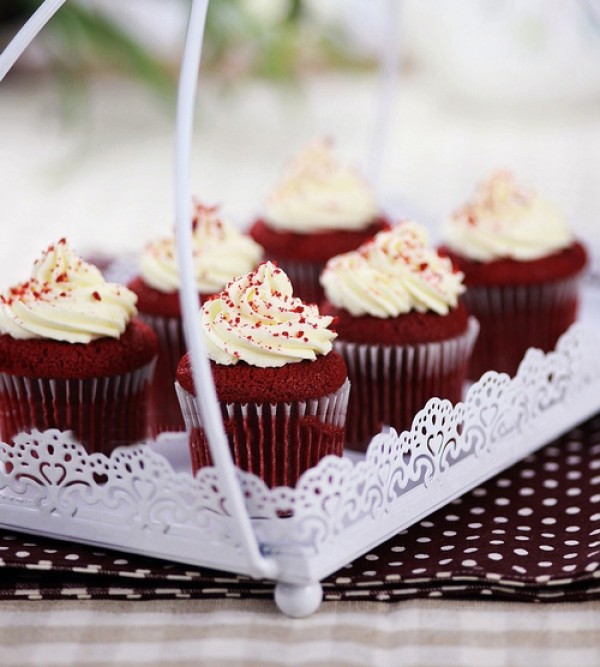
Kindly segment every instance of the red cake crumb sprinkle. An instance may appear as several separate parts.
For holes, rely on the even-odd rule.
[[[361,230],[336,230],[316,232],[308,234],[302,234],[289,231],[276,230],[261,219],[257,220],[250,229],[250,236],[265,249],[265,253],[284,260],[295,260],[310,263],[324,263],[333,256],[354,250],[366,242],[378,232],[390,229],[390,223],[385,218],[377,218],[371,225]]]
[[[488,262],[482,262],[466,258],[444,246],[440,247],[439,253],[450,258],[456,268],[464,273],[466,286],[507,285],[527,285],[557,281],[578,274],[583,271],[587,263],[587,254],[582,244],[577,241],[563,250],[541,258],[527,261],[519,261],[508,258],[499,259]]]
[[[157,339],[152,329],[141,321],[133,319],[119,339],[104,337],[86,344],[64,342],[45,339],[15,339],[7,334],[0,336],[0,372],[23,377],[54,379],[83,379],[119,375],[141,367],[150,362],[157,353]]]
[[[461,302],[445,316],[432,312],[421,313],[414,311],[391,318],[379,318],[366,315],[357,317],[352,315],[347,311],[336,307],[326,300],[321,307],[321,314],[326,315],[331,315],[337,318],[335,329],[338,334],[340,340],[359,343],[389,345],[413,345],[444,340],[460,335],[466,331],[468,324],[468,313],[465,305]]]
[[[211,366],[219,400],[224,402],[249,403],[274,403],[300,401],[325,396],[337,390],[348,377],[345,362],[337,352],[333,351],[326,355],[320,356],[314,361],[303,361],[296,363],[291,363],[279,368],[258,368],[241,361],[232,366],[219,365],[211,361]],[[192,381],[189,353],[181,359],[177,372],[177,380],[186,391],[195,394]]]

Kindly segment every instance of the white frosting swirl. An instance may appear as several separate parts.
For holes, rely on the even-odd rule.
[[[287,174],[267,199],[264,217],[265,221],[273,228],[298,233],[310,233],[327,230],[359,230],[368,227],[380,215],[373,193],[364,179],[351,167],[337,160],[332,152],[330,142],[320,141],[312,144],[293,161]]]
[[[0,333],[7,334],[17,339],[43,338],[72,343],[87,343],[102,337],[119,338],[136,312],[136,295],[125,287],[106,282],[98,269],[79,258],[62,238],[58,243],[51,245],[35,263],[31,279],[9,289],[0,296]]]
[[[202,307],[202,321],[209,357],[220,365],[233,365],[241,361],[257,367],[279,367],[304,360],[315,360],[317,356],[329,353],[336,334],[328,328],[334,318],[320,315],[317,306],[304,304],[300,299],[293,297],[291,284],[286,274],[270,262],[262,263],[253,273],[240,277],[229,283],[220,295],[204,303]]]
[[[444,236],[448,247],[466,258],[484,262],[502,258],[509,258],[520,261],[526,261],[544,257],[567,247],[572,243],[573,237],[564,217],[554,206],[536,193],[520,189],[509,172],[497,172],[478,187],[473,200],[457,211],[445,225]]]
[[[327,264],[321,278],[327,299],[335,306],[346,310],[355,316],[367,315],[380,318],[391,318],[413,310],[420,312],[432,311],[443,316],[457,305],[459,295],[464,291],[463,274],[454,271],[450,260],[439,256],[435,250],[428,246],[428,235],[423,227],[413,222],[404,222],[385,232],[381,232],[357,250],[334,257]]]
[[[202,294],[213,294],[221,290],[233,278],[251,271],[259,262],[263,254],[263,248],[249,237],[243,234],[220,216],[216,207],[208,208],[198,204],[195,211],[193,235],[192,240],[196,289]],[[143,281],[151,287],[164,293],[176,292],[180,286],[180,276],[176,253],[175,240],[171,237],[148,244],[141,257],[140,271]]]

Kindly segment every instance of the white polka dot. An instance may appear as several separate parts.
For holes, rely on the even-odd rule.
[[[445,530],[447,531],[443,531],[443,535],[447,537],[452,537],[457,535],[457,532],[452,530]]]
[[[594,503],[599,502],[600,502],[600,494],[596,494],[590,497],[590,501]]]
[[[430,557],[429,554],[419,553],[417,554],[415,554],[414,558],[422,560],[423,559],[427,559]]]
[[[362,574],[365,576],[374,576],[378,573],[374,570],[367,570],[369,571],[364,571]]]
[[[519,495],[524,496],[530,496],[534,494],[534,490],[530,487],[522,487],[519,491]]]
[[[489,543],[489,544],[494,545],[500,545],[504,544],[504,541],[502,540],[491,540]]]
[[[571,455],[566,458],[566,460],[568,465],[577,465],[581,463],[581,456],[577,455]]]
[[[29,556],[30,556],[30,552],[26,551],[18,551],[14,554],[18,557],[21,558],[25,558]]]
[[[578,470],[571,470],[566,474],[566,478],[571,481],[579,479],[582,477],[582,472]]]
[[[128,563],[129,562],[125,559],[117,559],[112,562],[116,565],[127,565]],[[369,559],[369,555],[368,556],[367,554],[366,559]]]
[[[516,555],[522,556],[526,556],[528,555],[528,551],[524,549],[520,548],[518,548],[513,550]]]
[[[518,527],[517,525],[517,530],[526,532],[530,532],[532,530],[531,527],[532,526],[523,525],[519,525]]]
[[[600,565],[600,563],[596,562],[591,562],[593,563],[589,563],[585,568],[585,571],[590,572],[597,570]]]
[[[514,539],[518,541],[529,541],[529,536],[523,535],[516,535]]]
[[[561,569],[566,572],[571,572],[575,570],[576,570],[577,566],[578,565],[572,564],[561,567],[563,568]]]
[[[506,531],[504,529],[500,529],[496,528],[491,531],[493,535],[494,534],[498,535],[502,535],[506,534]]]
[[[596,513],[592,515],[591,514],[590,520],[592,521],[596,521],[600,520],[600,513]]]
[[[434,526],[434,523],[430,521],[422,521],[421,520],[420,525],[425,528],[430,528]]]
[[[557,503],[558,502],[556,498],[545,498],[542,502],[543,505],[546,506],[555,506]]]
[[[466,537],[466,540],[471,541],[475,540],[480,539],[480,536],[478,535],[471,535]]]
[[[441,552],[442,551],[446,551],[453,550],[455,547],[455,545],[444,545],[440,547]]]
[[[470,548],[465,548],[463,551],[463,553],[467,554],[474,553],[478,551],[478,548],[476,547],[468,547]]]
[[[494,552],[488,554],[488,558],[495,561],[499,561],[503,559],[503,557],[501,554]]]
[[[401,561],[394,561],[389,563],[389,565],[393,567],[398,567],[403,565],[403,562]]]
[[[446,565],[453,561],[453,559],[451,558],[446,558],[439,561],[440,566],[441,565]]]
[[[50,548],[46,548],[42,550],[44,551],[43,552],[47,554],[56,554],[58,550]]]
[[[497,480],[496,485],[501,488],[507,488],[511,486],[511,480],[505,478],[501,478]]]
[[[554,462],[545,462],[543,466],[544,470],[551,472],[556,472],[559,468],[559,467],[558,463]]]
[[[517,513],[520,516],[529,516],[533,514],[533,510],[529,507],[523,507],[518,510]]]
[[[494,499],[495,504],[499,506],[506,506],[510,504],[510,502],[508,498],[501,497]]]
[[[520,566],[512,566],[512,569],[518,573],[520,574],[524,574],[528,571],[526,569]]]
[[[557,488],[559,484],[557,480],[553,479],[548,479],[544,480],[543,485],[544,487],[550,489]]]
[[[79,555],[75,554],[68,554],[64,557],[66,561],[67,560],[74,561],[79,560]]]
[[[474,507],[469,510],[471,514],[476,515],[480,515],[484,513],[485,511],[485,509],[481,507]]]
[[[431,542],[431,538],[427,537],[420,537],[415,540],[419,543],[426,543]]]
[[[564,559],[572,559],[577,557],[578,555],[578,553],[570,553],[563,556]]]
[[[581,512],[581,508],[574,506],[570,506],[565,510],[566,514],[572,515],[577,514],[579,514]]]
[[[600,546],[600,541],[593,541],[595,542],[590,542],[588,545],[589,548],[594,548]]]
[[[379,560],[379,556],[378,556],[375,554],[367,554],[365,557],[366,560],[373,561]],[[124,564],[128,563],[126,562],[128,561],[124,561]],[[116,560],[115,563],[116,565]]]
[[[553,547],[550,545],[540,545],[540,550],[545,551],[554,551],[554,547]]]
[[[481,528],[483,524],[478,522],[468,523],[468,528],[473,529],[477,529]]]
[[[453,514],[449,514],[445,516],[445,519],[448,521],[455,521],[459,520],[459,516]]]
[[[525,469],[520,472],[520,476],[525,479],[529,479],[535,477],[535,471],[531,469]]]
[[[571,525],[571,526],[566,527],[565,532],[571,533],[580,531],[580,527],[575,525]]]
[[[567,496],[572,497],[578,496],[582,493],[581,489],[576,487],[572,487],[567,490]]]
[[[461,564],[464,566],[469,567],[476,566],[477,564],[478,563],[474,560],[470,559],[465,559],[467,560],[463,560]]]
[[[581,543],[577,540],[567,540],[563,543],[567,546],[576,546],[580,544]]]
[[[552,562],[548,561],[540,561],[542,562],[538,562],[538,566],[546,568],[546,567],[550,567],[552,566]]]
[[[472,495],[475,497],[482,497],[486,495],[487,495],[487,490],[484,488],[481,487],[477,488],[472,491]]]
[[[391,551],[398,553],[401,553],[405,551],[405,547],[403,546],[395,546],[391,548]]]
[[[509,520],[505,517],[501,516],[497,516],[493,519],[495,523],[499,523],[501,524],[509,522],[507,521]]]
[[[542,534],[541,532],[541,536],[548,539],[552,539],[556,537],[555,533],[543,532]]]
[[[416,575],[425,573],[427,569],[423,568],[416,568],[416,569],[411,570],[412,574],[416,574]]]
[[[555,446],[550,446],[546,448],[544,453],[548,456],[555,457],[560,455],[562,451],[562,450]]]
[[[547,525],[553,525],[557,523],[557,521],[555,518],[551,517],[546,517],[541,520],[541,522],[542,524]]]

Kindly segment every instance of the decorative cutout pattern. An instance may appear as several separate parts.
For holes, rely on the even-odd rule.
[[[577,325],[561,338],[555,351],[547,354],[530,349],[514,379],[490,371],[469,389],[465,402],[455,405],[433,398],[417,416],[410,431],[381,433],[370,444],[364,461],[354,463],[348,458],[327,457],[302,476],[295,489],[284,487],[269,489],[257,476],[237,471],[261,549],[275,558],[320,556],[335,546],[338,540],[353,535],[353,554],[360,545],[360,529],[368,528],[372,534],[365,548],[374,542],[373,534],[386,535],[407,525],[437,506],[453,499],[483,479],[529,453],[544,442],[530,444],[540,432],[558,435],[563,428],[564,409],[580,420],[600,409],[600,358],[596,353],[597,333]],[[17,513],[22,527],[26,527],[32,512],[86,526],[90,529],[117,523],[133,534],[153,536],[153,552],[159,554],[173,535],[185,541],[236,551],[240,544],[232,525],[226,494],[214,468],[203,468],[194,480],[190,474],[175,472],[167,460],[144,445],[116,450],[109,458],[101,454],[88,454],[68,434],[52,431],[19,435],[13,445],[0,445],[0,505]],[[589,399],[587,407],[581,408],[583,395]],[[592,395],[597,404],[588,404]]]

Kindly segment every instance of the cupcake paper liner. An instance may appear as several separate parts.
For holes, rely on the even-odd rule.
[[[156,367],[150,388],[148,414],[148,422],[151,435],[155,437],[162,432],[173,431],[185,431],[185,424],[181,411],[175,388],[177,366],[186,349],[182,321],[178,318],[163,317],[139,313],[138,316],[155,331],[158,341],[158,357]]]
[[[337,391],[321,398],[285,403],[220,403],[223,421],[235,464],[241,469],[254,473],[263,479],[268,486],[294,486],[302,473],[317,464],[320,459],[327,455],[342,455],[344,443],[344,426],[350,385],[347,379]],[[202,424],[202,419],[194,396],[177,384],[176,387],[189,435],[190,450],[194,474],[202,467],[212,465],[210,453]]]
[[[558,339],[577,318],[579,277],[545,284],[522,286],[507,286],[469,287],[464,297],[468,310],[480,321],[480,333],[474,349],[469,368],[469,378],[478,379],[486,370],[493,370],[514,375],[527,349],[533,347],[548,351],[553,350]]]
[[[100,452],[108,454],[117,446],[133,444],[146,438],[147,434],[146,414],[149,385],[155,362],[121,375],[88,379],[42,379],[23,377],[0,373],[0,438],[8,443],[19,433],[37,429],[41,431],[54,428],[64,431],[72,431],[74,435],[90,453]]]
[[[454,403],[461,399],[468,363],[479,328],[476,319],[470,318],[467,330],[464,334],[444,341],[402,346],[354,343],[336,340],[334,346],[346,361],[351,388],[346,426],[346,447],[358,451],[365,451],[371,439],[387,427],[394,427],[398,432],[410,428],[414,417],[431,397],[445,398]]]

